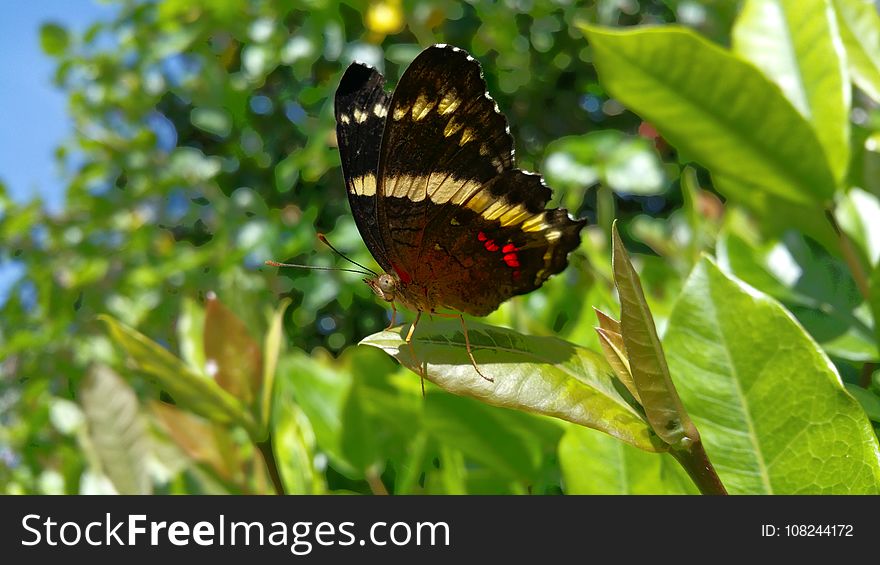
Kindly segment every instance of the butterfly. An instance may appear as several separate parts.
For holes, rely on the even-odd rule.
[[[531,292],[567,266],[569,253],[578,247],[585,220],[572,218],[565,209],[545,209],[552,193],[539,175],[515,167],[513,140],[506,119],[487,90],[480,64],[463,49],[439,43],[423,50],[405,70],[392,94],[384,90],[385,78],[374,68],[358,61],[351,64],[343,75],[335,95],[336,134],[350,207],[361,236],[384,273],[364,279],[376,295],[392,304],[391,328],[397,314],[395,302],[417,313],[406,339],[409,344],[422,313],[439,314],[439,309],[456,311],[463,328],[468,355],[477,372],[482,375],[474,360],[463,315],[486,316],[511,297]]]

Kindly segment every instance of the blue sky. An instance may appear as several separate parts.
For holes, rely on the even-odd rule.
[[[54,21],[75,32],[84,30],[89,24],[99,19],[109,19],[115,9],[113,5],[87,0],[38,0],[4,5],[4,14],[0,23],[0,178],[6,185],[11,197],[20,202],[28,201],[37,196],[41,197],[49,209],[58,211],[63,207],[63,183],[56,173],[53,157],[54,148],[71,133],[72,125],[66,114],[66,101],[64,95],[52,85],[54,62],[42,52],[39,39],[39,26],[46,21]],[[0,308],[5,302],[12,284],[24,274],[24,266],[18,261],[3,261],[0,255]]]
[[[115,5],[89,0],[39,0],[28,2],[18,2],[8,5],[0,24],[0,178],[5,183],[10,194],[17,202],[26,201],[39,194],[53,210],[58,210],[63,204],[63,183],[57,175],[53,159],[53,150],[71,131],[71,123],[66,114],[65,96],[52,85],[54,62],[40,49],[39,28],[44,21],[54,21],[73,31],[82,31],[97,19],[109,19],[115,10]]]

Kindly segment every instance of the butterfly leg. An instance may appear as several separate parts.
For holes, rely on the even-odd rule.
[[[414,321],[411,325],[407,335],[405,341],[411,348],[411,354],[414,361],[419,367],[419,371],[421,383],[421,387],[423,398],[426,395],[424,381],[426,374],[426,365],[424,368],[418,360],[412,339],[413,334],[422,314],[422,310],[419,310]]]
[[[472,353],[467,328],[462,314],[452,314],[432,311],[431,314],[444,318],[459,318],[463,331],[467,353],[472,365],[478,374],[484,379],[490,382],[494,382],[494,379],[486,376],[481,372]]]
[[[391,320],[389,324],[385,329],[385,332],[389,330],[395,325],[396,321],[396,316],[397,312],[396,307],[394,302],[391,302],[392,309],[392,313]]]
[[[484,379],[490,382],[494,382],[494,379],[486,376],[481,372],[474,358],[470,344],[469,339],[467,328],[462,314],[459,314],[458,316],[462,326],[465,342],[467,353],[472,364],[477,373]]]

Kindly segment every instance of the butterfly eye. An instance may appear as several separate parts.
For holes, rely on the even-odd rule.
[[[396,290],[396,285],[394,280],[391,276],[387,274],[382,274],[378,279],[378,285],[380,289],[386,296],[390,295],[393,296]]]

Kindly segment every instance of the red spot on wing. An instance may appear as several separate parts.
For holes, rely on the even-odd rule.
[[[504,261],[508,266],[512,268],[516,268],[520,266],[517,255],[514,253],[508,253],[503,256]]]
[[[492,239],[486,241],[484,245],[487,250],[491,252],[498,251],[499,247]]]
[[[399,277],[402,282],[408,285],[412,280],[410,275],[406,272],[397,266],[392,264],[392,267]]]
[[[480,230],[477,237],[480,242],[485,241],[488,239],[485,233],[481,231]]]
[[[509,243],[502,248],[502,252],[506,254],[508,253],[512,253],[518,251],[518,249],[514,244],[510,243]]]

